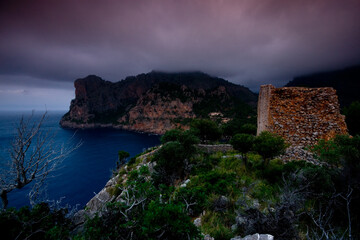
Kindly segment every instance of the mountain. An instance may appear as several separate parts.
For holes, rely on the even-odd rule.
[[[309,75],[297,77],[285,85],[287,87],[308,87],[312,88],[321,87],[332,87],[336,89],[340,104],[342,107],[347,106],[354,101],[360,101],[360,96],[359,92],[360,86],[360,65],[350,67],[340,70],[325,72],[317,73]]]
[[[167,130],[176,127],[184,127],[189,120],[196,117],[208,117],[209,112],[220,112],[223,118],[244,117],[251,112],[257,101],[257,96],[247,88],[242,86],[231,83],[221,78],[213,77],[201,72],[167,73],[153,71],[149,73],[130,77],[115,83],[106,81],[95,75],[91,75],[81,79],[77,79],[74,83],[76,97],[71,101],[70,110],[63,117],[60,122],[61,127],[76,128],[111,127],[157,134],[162,134]]]

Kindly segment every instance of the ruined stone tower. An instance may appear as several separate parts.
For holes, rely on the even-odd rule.
[[[347,134],[347,129],[344,116],[340,114],[340,109],[335,89],[329,87],[321,88],[288,87],[276,88],[271,85],[262,85],[259,94],[258,107],[257,134],[263,131],[268,131],[276,133],[284,138],[290,144],[296,146],[302,146],[313,145],[320,139],[324,139],[328,140],[338,134]]]

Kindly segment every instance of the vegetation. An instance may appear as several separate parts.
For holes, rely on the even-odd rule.
[[[219,127],[216,123],[208,119],[196,119],[191,123],[191,127],[196,135],[202,140],[200,141],[207,143],[216,141],[220,139],[222,135],[221,129]]]
[[[242,155],[242,157],[246,166],[248,165],[247,160],[247,153],[251,151],[253,148],[255,138],[253,135],[247,134],[236,134],[231,140],[230,142],[235,150],[239,151]]]
[[[67,209],[51,209],[49,205],[45,203],[37,204],[31,209],[28,207],[24,207],[18,210],[12,208],[2,211],[0,215],[0,224],[2,231],[1,239],[68,239],[71,225],[71,221],[66,217]]]
[[[40,118],[39,120],[33,120],[34,113],[27,119],[21,118],[16,128],[16,135],[15,135],[9,150],[9,159],[8,164],[0,169],[0,195],[3,208],[6,209],[8,204],[8,199],[7,195],[14,190],[23,188],[31,183],[33,187],[29,194],[30,200],[32,204],[37,200],[41,192],[44,181],[49,174],[54,171],[60,162],[81,145],[80,143],[73,147],[65,146],[59,147],[54,145],[54,135],[50,132],[42,130],[42,126],[47,116],[47,111]]]
[[[258,154],[262,156],[264,161],[263,162],[264,167],[266,167],[269,163],[270,159],[274,158],[276,156],[280,155],[286,148],[285,142],[283,138],[273,133],[268,132],[264,131],[259,134],[256,138],[254,142],[254,149]]]
[[[360,115],[360,101],[354,101],[356,102],[352,102],[348,107],[345,107],[343,111],[346,117],[345,119],[346,121],[347,126],[351,135],[355,135],[360,134],[360,127],[359,123]]]
[[[117,170],[126,163],[126,159],[131,155],[127,152],[125,151],[123,151],[122,150],[118,152],[118,160],[116,164],[117,165],[116,169],[117,167]]]
[[[201,233],[210,235],[218,240],[258,233],[270,233],[278,239],[358,239],[360,235],[360,206],[354,203],[360,196],[360,136],[339,136],[329,141],[321,141],[311,149],[318,158],[318,165],[300,161],[285,163],[275,158],[285,147],[284,140],[278,136],[265,132],[256,137],[245,133],[235,135],[230,141],[236,151],[225,153],[218,152],[210,154],[198,151],[194,145],[199,142],[198,135],[209,141],[208,137],[200,134],[193,129],[186,131],[176,129],[167,132],[161,139],[163,146],[145,160],[136,160],[121,167],[118,183],[111,192],[113,199],[120,200],[107,203],[101,214],[87,220],[82,231],[70,234],[74,228],[64,220],[59,221],[60,227],[50,219],[48,228],[42,227],[48,239],[60,239],[64,236],[76,239],[202,239]],[[201,226],[195,227],[193,220],[201,217]],[[16,225],[8,227],[9,234],[17,231]],[[1,219],[6,219],[9,211],[1,212]],[[25,210],[12,210],[16,216]],[[215,127],[207,121],[202,121],[208,127]],[[33,226],[32,231],[38,228]]]

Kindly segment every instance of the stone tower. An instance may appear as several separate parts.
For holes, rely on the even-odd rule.
[[[268,131],[273,132],[283,137],[289,143],[294,146],[306,146],[316,144],[319,139],[324,139],[328,140],[338,134],[347,134],[347,129],[344,116],[340,114],[340,109],[336,92],[333,88],[328,87],[322,88],[289,87],[277,88],[271,85],[263,85],[260,89],[258,103],[258,107],[257,134],[263,131]]]

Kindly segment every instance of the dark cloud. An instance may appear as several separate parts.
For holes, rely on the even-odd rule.
[[[282,85],[295,76],[318,71],[339,68],[354,64],[360,63],[360,1],[356,0],[258,0],[138,0],[118,1],[104,0],[100,1],[40,0],[25,1],[11,0],[3,0],[0,6],[0,81],[3,87],[8,83],[9,75],[18,76],[18,84],[25,83],[39,85],[36,81],[25,80],[30,77],[50,82],[69,82],[63,86],[68,88],[70,82],[77,78],[92,74],[96,74],[108,80],[117,81],[127,76],[149,71],[153,69],[167,71],[200,70],[257,89],[260,84],[267,83]]]

